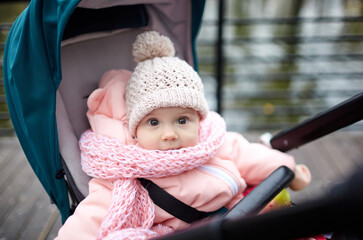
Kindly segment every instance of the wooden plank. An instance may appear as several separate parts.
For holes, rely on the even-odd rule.
[[[1,138],[0,145],[0,177],[1,175],[1,171],[2,169],[6,169],[6,165],[12,160],[14,155],[19,152],[19,147],[17,143],[17,141],[13,141],[14,137],[10,138],[8,138],[4,137],[6,138]]]
[[[319,164],[318,167],[320,171],[320,175],[325,177],[324,178],[325,184],[328,185],[332,184],[336,178],[337,177],[341,176],[341,174],[338,169],[337,166],[334,161],[331,160],[331,156],[328,152],[324,150],[323,145],[324,141],[329,141],[329,145],[330,144],[330,138],[324,138],[326,139],[321,139],[316,141],[314,144],[310,144],[310,147],[311,151],[314,151],[315,158],[314,160]]]
[[[4,137],[7,136],[5,137],[9,136],[13,136],[14,134],[14,129],[12,128],[0,128],[0,137]]]
[[[0,236],[8,236],[12,239],[45,239],[49,234],[59,215],[59,213],[55,205],[51,204],[49,198],[38,181],[30,166],[27,162],[23,153],[19,145],[18,141],[14,141],[15,137],[0,139],[1,159],[7,159],[7,164],[1,164],[0,183],[3,183],[3,177],[6,181],[6,189],[1,191],[0,204]],[[28,214],[23,220],[23,224],[17,224],[18,228],[7,228],[6,222],[18,222],[19,214],[23,215]],[[33,203],[31,207],[24,206],[24,200],[29,201],[29,197],[25,197],[24,193],[27,195],[31,194],[37,198]]]
[[[336,136],[336,141],[339,141],[339,145],[341,150],[344,152],[343,154],[353,161],[351,162],[355,163],[355,167],[359,169],[363,169],[363,157],[362,150],[363,142],[363,138],[361,135],[354,133],[346,133],[349,134],[349,137],[343,138],[339,135]]]
[[[33,211],[35,211],[34,207],[39,197],[39,189],[40,187],[39,182],[35,181],[35,179],[30,179],[31,185],[22,192],[19,196],[19,202],[12,209],[5,219],[5,221],[1,223],[1,227],[3,231],[2,236],[6,239],[16,239],[17,235],[22,233],[25,224],[29,221]]]
[[[14,239],[43,239],[49,234],[45,230],[45,226],[49,226],[48,232],[59,214],[55,206],[50,204],[50,200],[37,179],[20,148],[17,141],[2,141],[2,149],[7,145],[12,144],[14,154],[5,154],[1,150],[1,155],[5,158],[12,159],[8,162],[14,163],[14,168],[9,169],[9,163],[5,169],[11,176],[18,176],[12,178],[12,181],[7,181],[7,188],[2,193],[0,200],[0,220],[0,229],[1,236],[5,236],[4,229],[6,229],[6,234]],[[24,219],[23,224],[18,224],[19,228],[13,228],[9,230],[6,226],[6,222],[10,221],[14,221],[18,222],[20,215],[24,215],[25,213],[29,214]],[[32,207],[28,207],[24,206],[24,201],[29,201],[29,197],[26,197],[30,194],[39,199],[33,201]],[[4,174],[0,174],[0,178],[4,176],[8,179],[11,179]],[[17,155],[19,156],[14,158],[13,155]]]
[[[304,147],[291,151],[287,153],[290,154],[294,157],[297,164],[303,164],[307,165],[310,169],[312,176],[312,177],[319,176],[319,174],[318,165],[314,159],[312,159],[308,152],[309,149],[307,147]]]
[[[0,227],[10,213],[20,200],[20,194],[28,189],[31,183],[32,184],[35,180],[34,176],[30,170],[26,168],[22,168],[15,172],[11,173],[18,176],[14,178],[13,177],[13,181],[8,182],[7,186],[1,191],[0,204]]]
[[[324,182],[325,184],[329,184],[332,182],[332,178],[335,178],[333,177],[341,174],[338,170],[336,165],[332,162],[331,157],[323,148],[322,142],[324,142],[323,140],[319,139],[309,146],[310,151],[312,151],[315,156],[314,160],[317,164],[316,168],[319,169],[319,175],[324,177]],[[324,140],[329,142],[330,145],[330,138],[325,138]]]
[[[60,214],[58,214],[58,216],[54,224],[50,230],[46,238],[48,240],[52,240],[56,237],[57,237],[59,229],[60,229],[62,225],[61,218]]]
[[[7,112],[0,112],[0,120],[6,120],[10,119],[10,114]]]
[[[5,145],[10,146],[14,146],[14,148],[17,144],[15,143],[19,143],[18,142],[17,138],[11,137],[4,137],[0,139],[0,148]],[[0,154],[1,156],[1,152]]]
[[[4,95],[0,95],[0,103],[6,103],[6,96]]]
[[[20,177],[14,178],[13,182],[9,182],[9,184],[2,193],[1,195],[0,202],[0,227],[2,224],[9,215],[18,204],[21,199],[20,198],[22,192],[26,191],[33,182],[34,180],[33,174],[25,168],[17,172],[18,176],[22,176]]]
[[[6,166],[6,164],[8,164],[12,158],[12,157],[8,155],[14,155],[15,153],[19,151],[19,149],[14,141],[5,141],[1,140],[0,143],[0,169],[4,169]]]
[[[40,182],[33,178],[34,179],[30,179],[31,185],[25,189],[22,193],[19,194],[19,200],[17,203],[5,219],[5,221],[1,224],[1,228],[6,229],[2,236],[8,239],[19,239],[19,237],[24,230],[24,228],[31,220],[36,210],[37,210],[36,205],[41,195],[41,187]]]
[[[24,231],[20,234],[17,235],[16,239],[45,239],[48,233],[56,220],[59,214],[54,204],[50,204],[50,198],[45,194],[41,194],[39,199],[34,207],[36,209],[32,213],[32,215],[28,217],[28,221],[24,227]]]
[[[318,142],[313,143],[315,144],[308,144],[304,146],[299,150],[304,152],[300,153],[304,156],[302,158],[306,161],[306,165],[310,167],[312,172],[312,177],[313,177],[317,180],[325,183],[329,181],[327,175],[327,170],[329,170],[329,166],[324,159],[325,158],[323,154],[317,148]]]
[[[52,211],[44,225],[44,227],[41,231],[38,237],[39,240],[47,239],[53,229],[56,229],[55,236],[51,239],[53,239],[57,236],[56,234],[61,226],[61,223],[59,226],[57,220],[61,221],[60,220],[60,216],[59,212],[56,207],[56,206],[53,205],[52,207]],[[31,230],[32,228],[30,227],[29,229]]]
[[[325,184],[326,180],[324,177],[324,172],[321,171],[319,162],[312,151],[310,146],[306,145],[306,146],[294,150],[288,153],[294,156],[297,163],[300,164],[305,164],[309,168],[311,173],[312,181],[308,187],[301,191],[296,192],[294,191],[289,191],[291,196],[295,203],[298,203],[317,198],[321,196],[325,190]]]
[[[4,137],[0,138],[0,158],[4,157],[7,154],[3,151],[9,150],[7,149],[20,148],[18,140],[13,136],[10,137]]]
[[[14,155],[9,155],[8,157],[9,159],[2,169],[0,169],[0,191],[2,192],[13,180],[14,179],[19,177],[19,176],[16,171],[21,171],[25,168],[27,163],[22,159],[24,159],[24,155],[21,151],[18,151],[14,152]]]
[[[335,177],[335,179],[341,181],[346,179],[350,172],[354,169],[356,165],[343,150],[340,145],[341,141],[336,139],[337,138],[332,138],[329,142],[325,142],[323,141],[321,145],[322,145],[321,151],[323,151],[329,156],[331,161],[330,162],[335,169],[341,174]]]

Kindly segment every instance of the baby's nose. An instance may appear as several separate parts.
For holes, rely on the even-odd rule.
[[[166,127],[163,132],[162,139],[164,141],[174,141],[178,139],[178,136],[175,130],[171,127]]]

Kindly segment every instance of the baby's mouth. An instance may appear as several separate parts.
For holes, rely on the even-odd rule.
[[[162,151],[176,150],[180,149],[182,147],[178,147],[176,148],[167,148]]]
[[[161,150],[164,150],[162,151],[176,150],[183,148],[180,146],[167,146]]]

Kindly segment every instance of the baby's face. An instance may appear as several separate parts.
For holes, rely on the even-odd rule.
[[[161,108],[154,110],[144,117],[137,127],[136,132],[137,141],[140,147],[151,150],[164,150],[177,149],[187,147],[194,146],[198,143],[199,115],[195,110],[189,108],[171,107]]]

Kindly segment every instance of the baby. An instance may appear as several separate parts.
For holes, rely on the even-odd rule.
[[[110,77],[99,89],[92,93],[88,100],[89,112],[87,113],[92,129],[85,132],[80,139],[83,170],[92,177],[89,194],[78,206],[73,216],[69,218],[59,232],[58,239],[68,239],[75,235],[79,239],[145,239],[158,236],[186,227],[188,223],[172,215],[153,203],[147,191],[137,179],[144,178],[150,180],[179,200],[195,209],[205,212],[214,212],[224,207],[230,209],[241,199],[248,185],[257,185],[276,169],[284,164],[295,172],[295,178],[289,187],[294,190],[301,190],[310,183],[310,173],[305,165],[296,165],[291,156],[258,144],[250,143],[238,133],[227,132],[224,120],[216,113],[209,111],[205,98],[202,81],[193,68],[184,61],[174,56],[175,52],[172,42],[166,37],[160,35],[156,32],[146,32],[138,36],[133,46],[133,52],[137,65],[128,81],[129,72],[123,70],[110,72],[103,77]],[[128,121],[128,130],[124,127]]]

